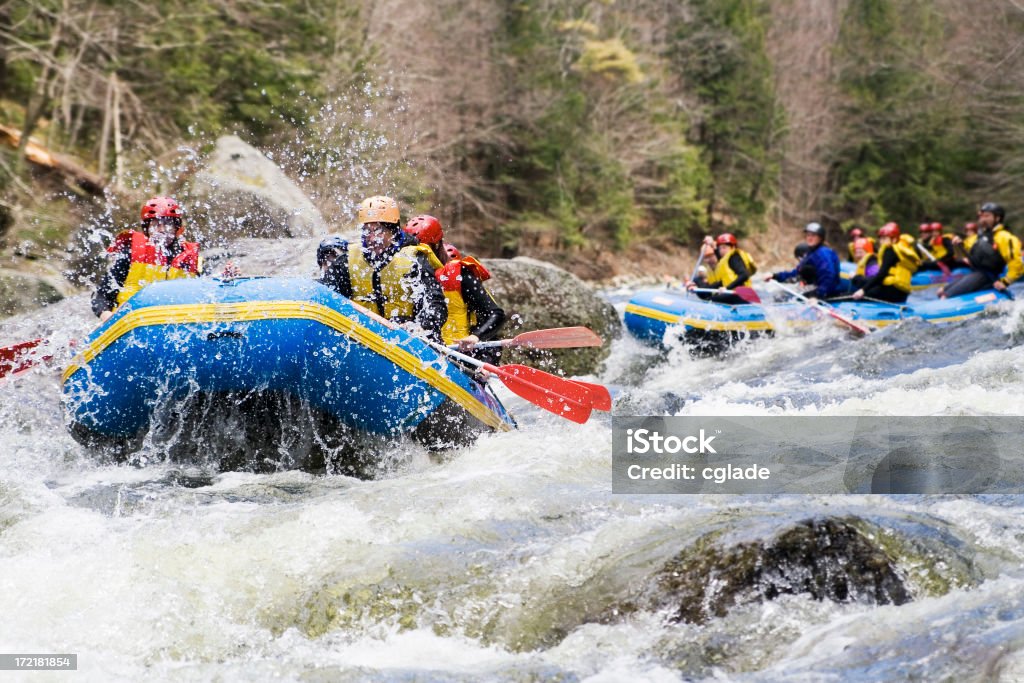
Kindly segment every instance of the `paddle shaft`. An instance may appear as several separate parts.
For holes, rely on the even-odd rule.
[[[511,339],[487,341],[475,343],[474,348],[523,347],[539,349],[578,348],[602,346],[604,340],[587,327],[568,327],[566,328],[554,328],[524,332]],[[457,349],[457,345],[447,347]]]
[[[739,286],[732,290],[726,289],[719,289],[695,287],[687,290],[694,292],[712,294],[734,294],[748,303],[755,304],[761,303],[761,300],[756,291],[750,287],[746,286]]]
[[[694,282],[696,278],[703,261],[704,255],[704,244],[702,241],[701,245],[700,252],[693,271],[689,280]]]
[[[943,272],[944,277],[948,280],[951,275],[950,269],[947,265],[936,259],[932,253],[919,242],[915,242],[916,247],[927,257],[932,261],[938,264],[939,269]]]
[[[799,292],[775,280],[768,280],[774,285],[793,296],[805,304],[825,313],[859,333],[865,335],[870,333],[870,329],[855,322],[843,316],[825,304],[810,299]]]
[[[700,248],[698,258],[690,278],[689,279],[690,283],[691,282],[695,281],[703,261],[704,257],[704,244],[702,241]],[[689,290],[687,290],[687,296],[689,296]]]

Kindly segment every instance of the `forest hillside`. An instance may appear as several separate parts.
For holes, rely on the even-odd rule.
[[[336,230],[351,228],[354,205],[367,194],[392,193],[412,212],[430,212],[441,218],[453,240],[484,256],[532,255],[558,261],[595,280],[623,272],[660,273],[704,235],[727,230],[746,236],[769,261],[784,258],[807,220],[821,220],[835,233],[851,225],[936,220],[960,226],[985,198],[1001,201],[1013,219],[1024,207],[1024,6],[1012,0],[442,0],[160,0],[134,4],[113,0],[16,0],[0,5],[0,146],[0,268],[61,270],[70,235],[88,225],[112,227],[133,221],[142,198],[175,190],[221,135],[234,133],[265,152],[301,186]],[[48,153],[57,170],[38,162]]]

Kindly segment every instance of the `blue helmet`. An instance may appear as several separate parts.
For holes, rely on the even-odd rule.
[[[346,240],[339,236],[334,235],[324,238],[318,246],[316,257],[318,266],[322,268],[332,253],[339,255],[346,253],[348,249],[348,244]]]

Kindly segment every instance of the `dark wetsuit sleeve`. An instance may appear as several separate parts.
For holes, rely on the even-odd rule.
[[[432,338],[436,341],[441,341],[441,330],[447,319],[447,303],[441,286],[425,257],[418,256],[408,276],[412,284],[413,294],[414,320],[422,327],[430,332]]]
[[[734,252],[730,257],[729,262],[729,266],[737,276],[734,281],[725,285],[726,288],[730,290],[734,289],[749,279],[751,275],[746,266],[742,258],[739,254]]]
[[[479,279],[470,268],[463,268],[461,274],[462,279],[461,286],[462,295],[467,305],[468,311],[476,314],[477,322],[470,332],[475,335],[482,341],[488,341],[494,338],[500,330],[506,318],[505,312],[497,303]]]
[[[866,289],[875,287],[881,285],[888,275],[890,270],[898,263],[898,258],[893,248],[887,250],[876,274],[863,285],[862,289]]]
[[[329,266],[320,280],[321,283],[337,292],[343,296],[351,299],[352,289],[350,275],[348,265],[348,259],[343,257],[339,257]]]
[[[780,282],[786,282],[794,279],[798,277],[800,270],[807,262],[807,257],[805,256],[798,264],[797,268],[790,270],[777,272],[773,274],[773,279],[774,279]]]
[[[91,307],[94,314],[99,317],[103,312],[115,310],[117,303],[117,297],[127,277],[131,265],[130,242],[120,250],[108,255],[111,260],[111,264],[100,280],[91,301]]]

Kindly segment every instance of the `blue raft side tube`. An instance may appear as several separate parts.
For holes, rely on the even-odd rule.
[[[85,340],[84,349],[64,374],[63,399],[67,420],[101,435],[130,437],[146,427],[156,398],[195,392],[279,391],[296,395],[356,430],[377,434],[409,433],[448,399],[456,402],[490,428],[507,429],[515,424],[493,393],[403,330],[395,329],[363,312],[346,299],[318,283],[304,279],[250,278],[227,281],[202,278],[157,283],[140,291]]]
[[[628,330],[640,340],[653,345],[661,344],[668,329],[676,327],[683,330],[708,331],[761,332],[775,329],[775,325],[804,326],[818,318],[808,306],[797,303],[724,305],[689,297],[680,290],[654,289],[638,291],[630,300],[625,310],[624,321]],[[833,304],[839,313],[872,327],[882,327],[914,316],[936,324],[959,321],[979,314],[989,306],[1009,299],[1006,295],[993,290],[985,290],[955,297],[902,305],[859,301],[844,301]]]

